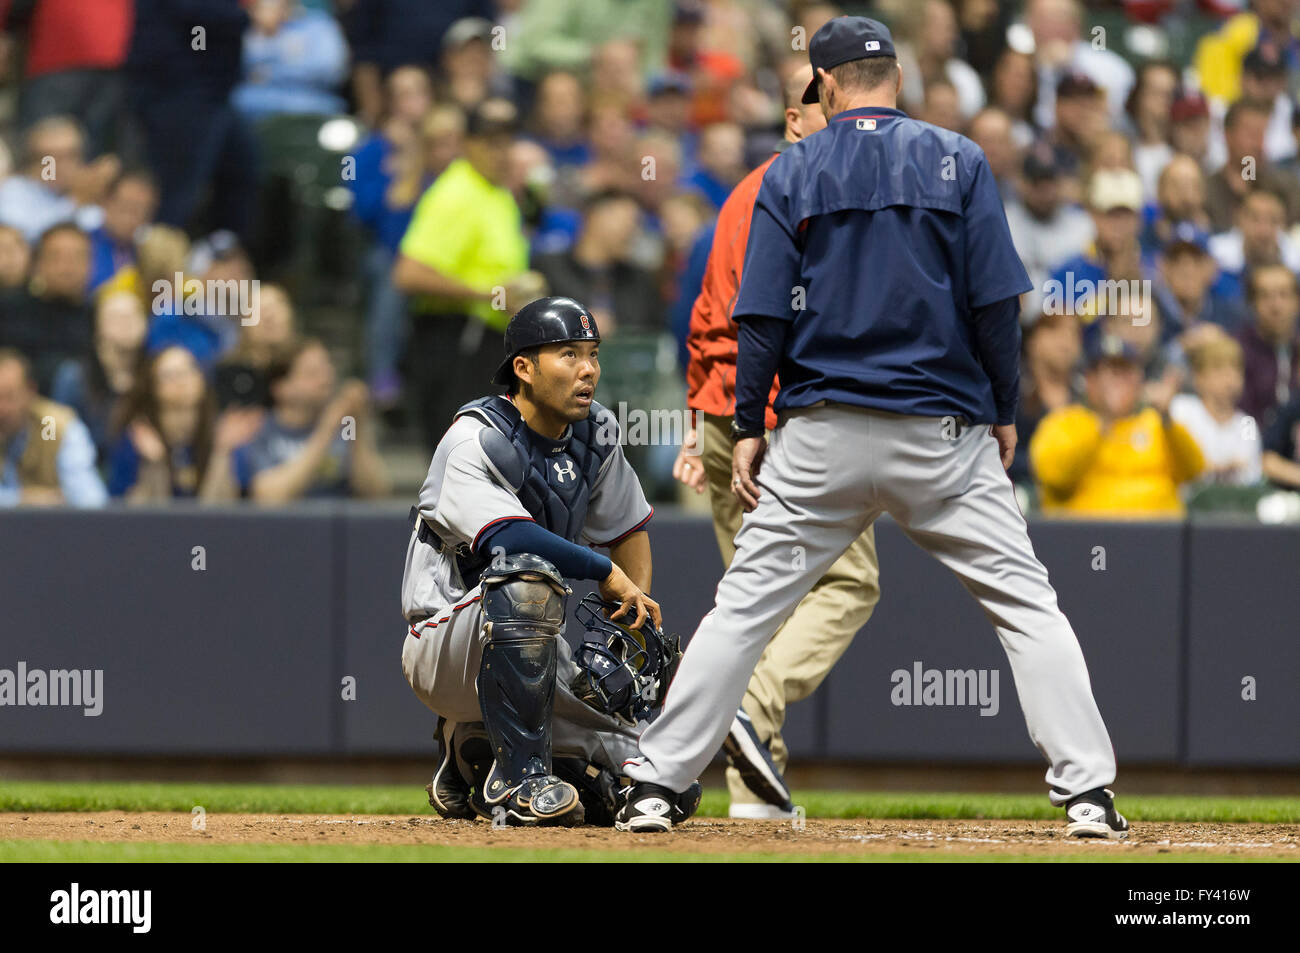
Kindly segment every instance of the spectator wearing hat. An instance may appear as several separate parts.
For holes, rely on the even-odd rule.
[[[1273,166],[1266,158],[1265,137],[1271,114],[1271,106],[1250,100],[1239,100],[1229,107],[1224,119],[1225,162],[1208,178],[1206,206],[1213,231],[1226,231],[1234,226],[1238,210],[1246,195],[1255,188],[1263,188],[1281,195],[1285,204],[1286,223],[1294,223],[1300,211],[1300,183]]]
[[[1244,318],[1238,303],[1215,292],[1219,269],[1209,251],[1209,236],[1190,221],[1182,221],[1173,226],[1158,256],[1153,292],[1159,311],[1175,334],[1208,323],[1230,332],[1235,330]]]
[[[156,354],[166,347],[181,346],[191,351],[205,370],[209,370],[236,346],[242,322],[253,317],[240,311],[240,305],[253,305],[252,283],[254,272],[249,256],[232,231],[217,231],[197,242],[190,249],[180,282],[176,282],[174,274],[165,274],[164,279],[171,287],[171,293],[155,296],[152,308],[155,318],[150,328],[145,347],[150,354]],[[222,290],[222,301],[208,293],[217,289]],[[219,310],[209,310],[209,303],[216,303]],[[156,290],[151,283],[148,290]]]
[[[1112,121],[1119,122],[1125,102],[1134,83],[1134,70],[1120,55],[1108,49],[1095,47],[1092,36],[1083,36],[1082,7],[1076,0],[1029,0],[1025,9],[1025,23],[1033,33],[1035,66],[1039,78],[1036,120],[1040,128],[1050,128],[1056,115],[1054,94],[1059,92],[1058,83],[1063,73],[1073,71],[1084,74],[1105,91],[1104,109]]]
[[[1206,462],[1192,434],[1168,414],[1174,391],[1148,392],[1148,406],[1142,407],[1143,377],[1139,356],[1129,343],[1110,335],[1103,335],[1089,348],[1085,373],[1086,403],[1076,403],[1046,415],[1030,442],[1030,459],[1044,512],[1051,515],[1121,518],[1179,517],[1185,512],[1178,488],[1200,475]]]
[[[1023,162],[1017,199],[1006,204],[1006,214],[1013,242],[1034,286],[1022,303],[1024,315],[1040,315],[1045,283],[1064,263],[1078,258],[1087,252],[1096,235],[1095,225],[1087,212],[1066,202],[1062,194],[1061,172],[1054,152],[1044,141],[1030,148]]]
[[[1175,99],[1171,108],[1169,136],[1175,153],[1191,157],[1204,172],[1214,167],[1209,161],[1210,141],[1210,111],[1208,100],[1199,91],[1185,90]]]
[[[1091,246],[1081,254],[1068,260],[1051,276],[1052,287],[1044,291],[1049,301],[1053,295],[1063,295],[1064,305],[1078,315],[1086,327],[1098,316],[1100,295],[1087,295],[1087,289],[1098,291],[1103,281],[1136,279],[1145,275],[1138,238],[1142,206],[1141,183],[1137,173],[1128,168],[1096,171],[1089,181],[1087,192],[1089,210],[1095,230],[1095,238]]]
[[[399,248],[391,279],[399,290],[411,297],[410,366],[422,425],[430,446],[436,445],[457,407],[480,394],[501,358],[504,327],[515,310],[542,293],[541,277],[528,271],[528,247],[519,206],[508,188],[509,155],[518,117],[514,106],[505,100],[487,100],[470,115],[463,156],[451,162],[420,199]]]
[[[732,116],[732,95],[736,86],[745,79],[745,64],[732,51],[706,45],[706,22],[709,18],[709,7],[700,0],[678,0],[673,6],[673,17],[669,33],[666,63],[668,70],[687,79],[690,97],[690,113],[693,126],[699,127],[740,118]]]
[[[1092,77],[1080,71],[1070,71],[1061,76],[1054,99],[1054,121],[1049,127],[1048,139],[1056,151],[1058,164],[1066,176],[1079,177],[1087,165],[1099,141],[1109,127],[1107,118],[1105,98],[1100,87]]]
[[[411,65],[433,68],[445,36],[452,25],[466,18],[492,19],[496,5],[490,0],[367,0],[340,6],[339,14],[355,63],[352,73],[353,94],[360,118],[373,129],[383,117],[385,99],[384,86],[389,75],[400,67]]]
[[[107,493],[96,468],[96,452],[90,433],[71,409],[40,396],[30,360],[16,350],[0,347],[0,506],[64,504],[81,507],[96,507],[106,503]]]
[[[1084,329],[1085,349],[1092,347],[1101,337],[1109,336],[1118,338],[1130,346],[1142,369],[1146,390],[1176,393],[1181,389],[1186,377],[1186,359],[1181,349],[1179,333],[1182,329],[1167,321],[1152,296],[1131,293],[1126,302],[1122,296],[1115,299],[1113,308],[1108,305],[1107,312]]]
[[[1253,485],[1261,479],[1261,435],[1255,421],[1236,407],[1244,386],[1243,358],[1240,344],[1217,326],[1206,326],[1190,335],[1185,350],[1191,368],[1194,393],[1176,394],[1170,404],[1170,416],[1192,434],[1205,457],[1206,467],[1197,482],[1202,484]]]
[[[1159,254],[1178,226],[1185,224],[1208,234],[1210,227],[1208,215],[1205,210],[1205,176],[1199,164],[1191,156],[1179,154],[1172,157],[1159,176],[1156,193],[1156,204],[1147,208],[1140,242],[1144,257],[1151,261]]]
[[[1245,383],[1239,406],[1266,430],[1271,425],[1275,409],[1288,403],[1296,391],[1297,369],[1300,365],[1300,347],[1297,343],[1297,318],[1300,313],[1300,294],[1295,273],[1281,263],[1254,267],[1247,273],[1246,284],[1250,318],[1237,332],[1237,339],[1243,348]]]
[[[1300,394],[1296,394],[1288,404],[1279,409],[1264,436],[1264,447],[1262,463],[1263,474],[1273,483],[1289,489],[1300,490]]]
[[[670,70],[652,77],[647,84],[641,127],[642,134],[668,136],[675,140],[679,148],[683,167],[694,171],[699,145],[699,133],[692,111],[692,84],[688,75]]]
[[[1296,143],[1292,132],[1293,108],[1288,93],[1288,78],[1286,66],[1276,46],[1258,46],[1248,54],[1243,63],[1241,99],[1269,108],[1270,114],[1264,135],[1263,157],[1274,165],[1296,156]],[[1212,167],[1226,160],[1227,154],[1223,126],[1227,106],[1222,100],[1210,99],[1211,123],[1208,160]]]
[[[1008,475],[1015,484],[1029,486],[1033,483],[1029,455],[1032,436],[1045,416],[1079,401],[1082,395],[1078,371],[1081,354],[1081,338],[1078,320],[1074,315],[1040,313],[1036,319],[1023,325],[1022,344],[1021,391],[1016,414],[1017,448]]]
[[[485,17],[468,17],[453,22],[442,38],[435,97],[441,102],[455,104],[468,111],[487,99],[496,97],[516,99],[513,78],[504,68],[501,54],[494,49],[493,23]]]

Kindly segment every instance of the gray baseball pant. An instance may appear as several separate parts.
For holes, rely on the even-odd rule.
[[[1030,737],[1048,761],[1049,799],[1058,806],[1081,792],[1113,783],[1116,768],[1113,748],[1094,699],[1081,648],[1028,537],[1027,528],[987,425],[965,426],[955,435],[951,418],[897,416],[838,404],[788,411],[773,434],[757,481],[761,491],[757,508],[746,516],[736,538],[737,554],[718,586],[715,607],[703,618],[685,654],[661,714],[639,738],[640,757],[625,765],[628,776],[681,792],[699,775],[720,747],[753,670],[769,640],[815,582],[882,512],[888,512],[914,541],[955,573],[992,622],[1008,658]]]

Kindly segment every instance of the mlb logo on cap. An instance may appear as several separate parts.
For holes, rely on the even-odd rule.
[[[879,51],[880,47],[880,41],[875,40],[865,42],[865,50],[868,52]]]
[[[856,120],[856,125],[857,129],[871,131],[876,129],[876,119],[870,119],[860,118]]]

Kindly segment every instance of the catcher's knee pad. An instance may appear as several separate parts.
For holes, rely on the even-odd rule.
[[[557,642],[564,623],[568,589],[558,571],[546,560],[527,554],[496,559],[482,577],[482,602],[486,638],[477,685],[485,727],[491,743],[497,770],[485,793],[488,804],[495,804],[528,779],[551,775],[551,726],[558,655]]]

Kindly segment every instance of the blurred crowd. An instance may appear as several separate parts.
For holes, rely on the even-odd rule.
[[[375,497],[391,492],[386,452],[402,441],[431,450],[460,404],[486,392],[510,313],[541,293],[572,295],[590,306],[603,332],[601,402],[647,410],[667,394],[682,399],[689,325],[719,207],[742,177],[779,148],[787,77],[807,61],[807,40],[829,17],[871,14],[892,27],[904,77],[899,106],[915,117],[967,134],[981,146],[1000,185],[1013,238],[1036,287],[1024,300],[1020,447],[1011,477],[1044,513],[1176,517],[1192,501],[1300,487],[1300,153],[1300,57],[1295,0],[1025,0],[879,0],[875,3],[726,0],[0,0],[0,504]],[[671,449],[633,458],[651,485],[670,485]],[[300,254],[325,239],[345,250],[331,259]],[[346,302],[340,328],[322,296]]]

